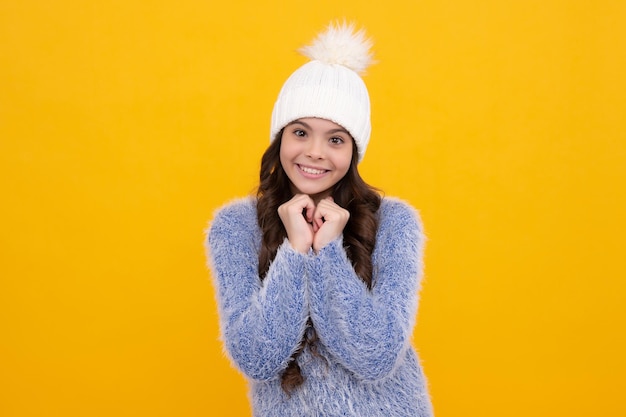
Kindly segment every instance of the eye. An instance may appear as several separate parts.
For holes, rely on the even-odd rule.
[[[295,136],[300,137],[304,137],[306,136],[306,132],[304,130],[300,129],[295,129],[293,132]]]
[[[346,141],[342,138],[337,136],[335,137],[331,137],[329,140],[330,143],[334,145],[338,145],[343,143]]]

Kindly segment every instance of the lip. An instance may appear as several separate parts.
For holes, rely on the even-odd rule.
[[[298,164],[296,164],[299,173],[305,177],[314,179],[322,177],[331,171],[326,169]]]

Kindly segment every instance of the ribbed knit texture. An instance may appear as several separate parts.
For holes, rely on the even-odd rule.
[[[410,342],[415,321],[422,270],[423,233],[417,213],[407,203],[385,197],[380,208],[376,247],[373,254],[374,276],[371,290],[357,277],[345,252],[341,236],[317,253],[300,254],[286,241],[281,245],[265,279],[261,283],[257,271],[261,232],[257,224],[255,200],[251,197],[233,202],[217,211],[208,232],[207,250],[218,301],[221,335],[227,355],[248,380],[254,417],[324,416],[394,417],[399,416],[432,417],[431,403],[418,357]],[[306,381],[289,396],[280,388],[281,374],[302,339],[309,316],[319,338],[314,353],[308,346],[297,359]]]

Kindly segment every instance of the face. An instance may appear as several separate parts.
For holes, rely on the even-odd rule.
[[[353,140],[351,136],[343,127],[329,120],[317,118],[303,118],[295,121],[286,126],[283,130],[280,151],[280,161],[285,172],[290,180],[293,193],[307,194],[317,201],[331,194],[332,187],[345,176],[349,169],[352,157],[353,145]]]

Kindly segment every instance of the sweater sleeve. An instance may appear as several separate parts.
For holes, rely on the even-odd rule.
[[[227,353],[237,368],[251,378],[262,380],[272,379],[285,369],[290,358],[299,345],[305,330],[308,313],[305,301],[305,255],[296,252],[287,241],[280,246],[265,278],[261,281],[258,274],[258,248],[260,244],[260,233],[256,221],[256,210],[252,202],[247,204],[237,203],[227,206],[217,213],[208,231],[207,252],[216,289],[222,339]]]
[[[340,238],[323,248],[310,264],[310,297],[311,319],[321,341],[332,355],[345,367],[364,380],[377,380],[391,374],[409,347],[417,309],[417,293],[422,273],[422,262],[423,238],[421,225],[416,212],[409,206],[397,200],[385,200],[380,210],[380,217],[376,246],[372,258],[374,273],[371,291],[356,274],[345,252]]]

